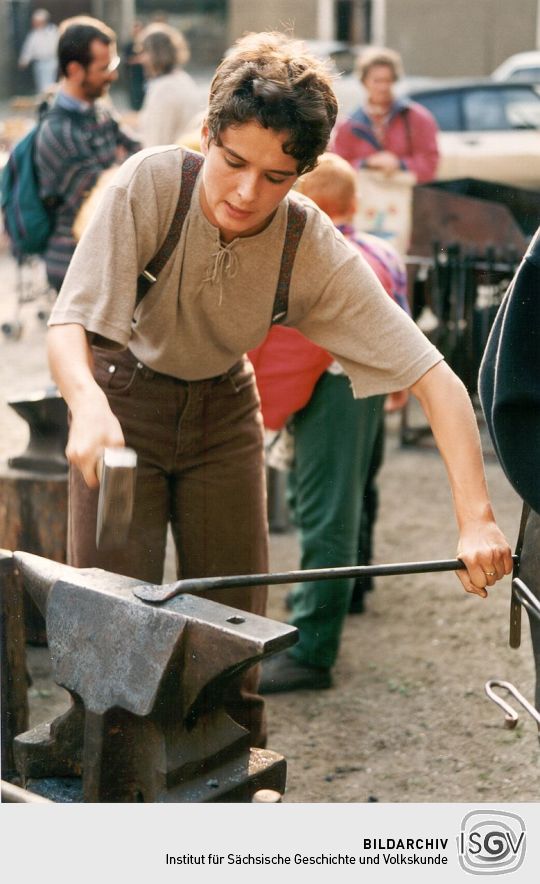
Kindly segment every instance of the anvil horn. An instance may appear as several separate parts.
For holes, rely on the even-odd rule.
[[[78,585],[81,584],[81,575],[88,573],[64,564],[52,561],[37,555],[17,550],[13,555],[15,564],[23,580],[24,586],[41,612],[45,617],[50,591],[56,582],[63,581]]]

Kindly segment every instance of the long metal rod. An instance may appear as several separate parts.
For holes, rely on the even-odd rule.
[[[520,261],[508,260],[504,261],[489,262],[481,259],[469,259],[470,266],[476,270],[491,270],[501,272],[514,272],[514,268],[516,268]],[[417,265],[432,268],[436,265],[433,257],[413,255],[405,255],[404,260],[406,265]],[[446,267],[448,262],[445,261],[441,264]]]
[[[464,563],[458,559],[400,563],[302,570],[262,574],[255,574],[187,579],[180,580],[174,583],[160,586],[151,584],[142,585],[133,590],[135,596],[142,600],[156,603],[168,600],[178,595],[187,593],[194,594],[222,589],[262,585],[274,585],[346,578],[395,576],[399,575],[442,572],[465,569]]]
[[[2,803],[38,803],[43,804],[53,803],[49,799],[21,788],[16,785],[1,779],[1,784],[0,795]]]

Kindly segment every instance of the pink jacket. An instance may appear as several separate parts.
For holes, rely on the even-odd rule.
[[[364,167],[366,158],[374,153],[384,150],[390,151],[400,158],[402,169],[412,171],[420,184],[430,181],[435,177],[439,155],[437,140],[438,127],[434,118],[428,110],[419,104],[405,99],[401,99],[394,102],[385,134],[384,143],[380,143],[376,138],[371,121],[364,110],[360,108],[349,117],[337,122],[333,130],[329,148],[333,152],[338,154],[356,168]]]

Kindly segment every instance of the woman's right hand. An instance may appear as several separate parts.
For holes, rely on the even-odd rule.
[[[80,470],[87,485],[91,488],[98,487],[97,464],[105,447],[123,447],[125,443],[123,433],[118,420],[111,411],[106,395],[93,378],[93,358],[84,328],[75,322],[50,326],[47,336],[47,346],[51,372],[70,411],[71,421],[66,452],[67,461]]]
[[[102,391],[96,387],[96,391],[85,397],[84,402],[78,404],[71,412],[71,423],[66,451],[68,462],[80,470],[88,487],[93,488],[98,487],[97,466],[100,458],[105,447],[123,447],[125,443],[123,433],[119,422],[111,410],[106,397]]]

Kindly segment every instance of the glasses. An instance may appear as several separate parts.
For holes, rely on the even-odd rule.
[[[121,60],[119,56],[115,55],[110,61],[107,65],[101,65],[97,70],[101,73],[111,73],[115,71],[118,67]],[[98,64],[94,59],[90,63],[89,67],[93,64]]]

